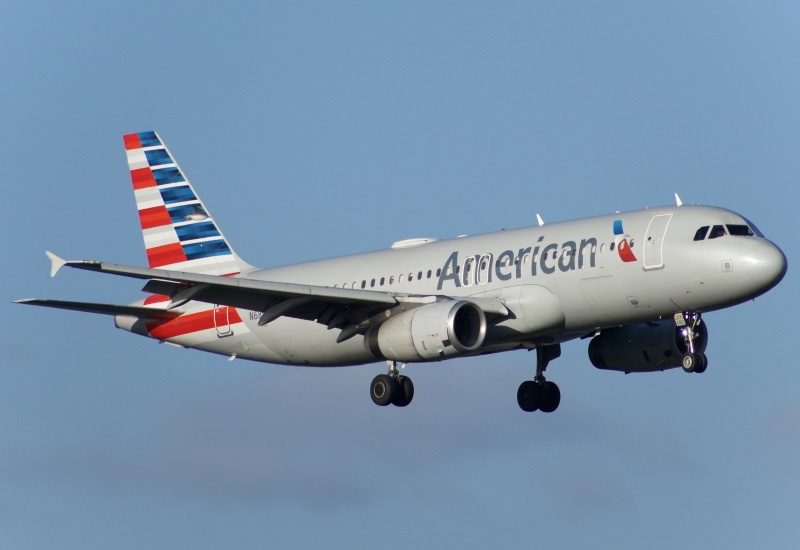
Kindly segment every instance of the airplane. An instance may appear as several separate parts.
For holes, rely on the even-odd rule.
[[[414,384],[397,366],[524,349],[536,352],[536,375],[519,386],[516,399],[522,411],[554,412],[562,401],[559,386],[544,377],[549,363],[560,356],[562,342],[589,338],[588,356],[595,368],[629,373],[661,371],[680,367],[689,374],[706,371],[708,333],[702,314],[750,301],[777,286],[787,271],[787,257],[746,218],[727,209],[705,206],[677,204],[556,223],[544,223],[537,213],[537,226],[450,239],[420,238],[397,241],[389,249],[274,268],[255,268],[236,254],[159,135],[150,130],[123,136],[149,267],[139,267],[89,260],[66,261],[47,251],[53,277],[63,266],[143,280],[147,297],[129,305],[118,305],[29,298],[16,303],[112,315],[118,328],[162,342],[228,356],[269,363],[323,367],[348,366],[387,361],[389,372],[375,376],[369,390],[375,405],[406,407],[414,398]]]

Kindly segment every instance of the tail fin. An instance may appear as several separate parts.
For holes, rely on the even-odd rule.
[[[124,141],[148,260],[150,268],[167,268],[196,273],[228,276],[237,274],[247,266],[234,252],[159,136],[152,131],[124,135]]]

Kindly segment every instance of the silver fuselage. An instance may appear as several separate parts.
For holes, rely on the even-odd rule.
[[[460,298],[493,298],[501,300],[512,314],[489,326],[484,344],[473,355],[566,341],[610,327],[669,318],[682,311],[705,312],[725,308],[755,298],[776,285],[786,272],[787,260],[779,248],[764,237],[730,235],[694,240],[699,227],[752,226],[744,217],[722,208],[698,206],[662,207],[433,242],[419,245],[272,268],[245,271],[239,276],[257,280],[357,289],[408,296]],[[214,328],[159,339],[220,354],[273,363],[330,366],[354,365],[380,360],[370,350],[362,333],[337,344],[338,331],[308,320],[282,317],[259,327],[260,312],[227,307],[214,317]],[[181,309],[185,316],[213,309],[208,303],[190,302]],[[118,316],[117,326],[131,330],[133,321]]]

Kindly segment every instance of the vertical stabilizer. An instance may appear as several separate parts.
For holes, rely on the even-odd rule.
[[[228,276],[238,274],[245,265],[234,252],[184,174],[158,135],[152,131],[124,135],[124,140],[149,266],[153,268],[165,268],[204,274]]]

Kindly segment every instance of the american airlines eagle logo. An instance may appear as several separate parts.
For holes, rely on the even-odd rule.
[[[621,260],[624,262],[635,262],[636,258],[632,250],[630,235],[625,233],[622,226],[622,220],[614,220],[613,227],[615,238],[615,247],[617,250]]]

